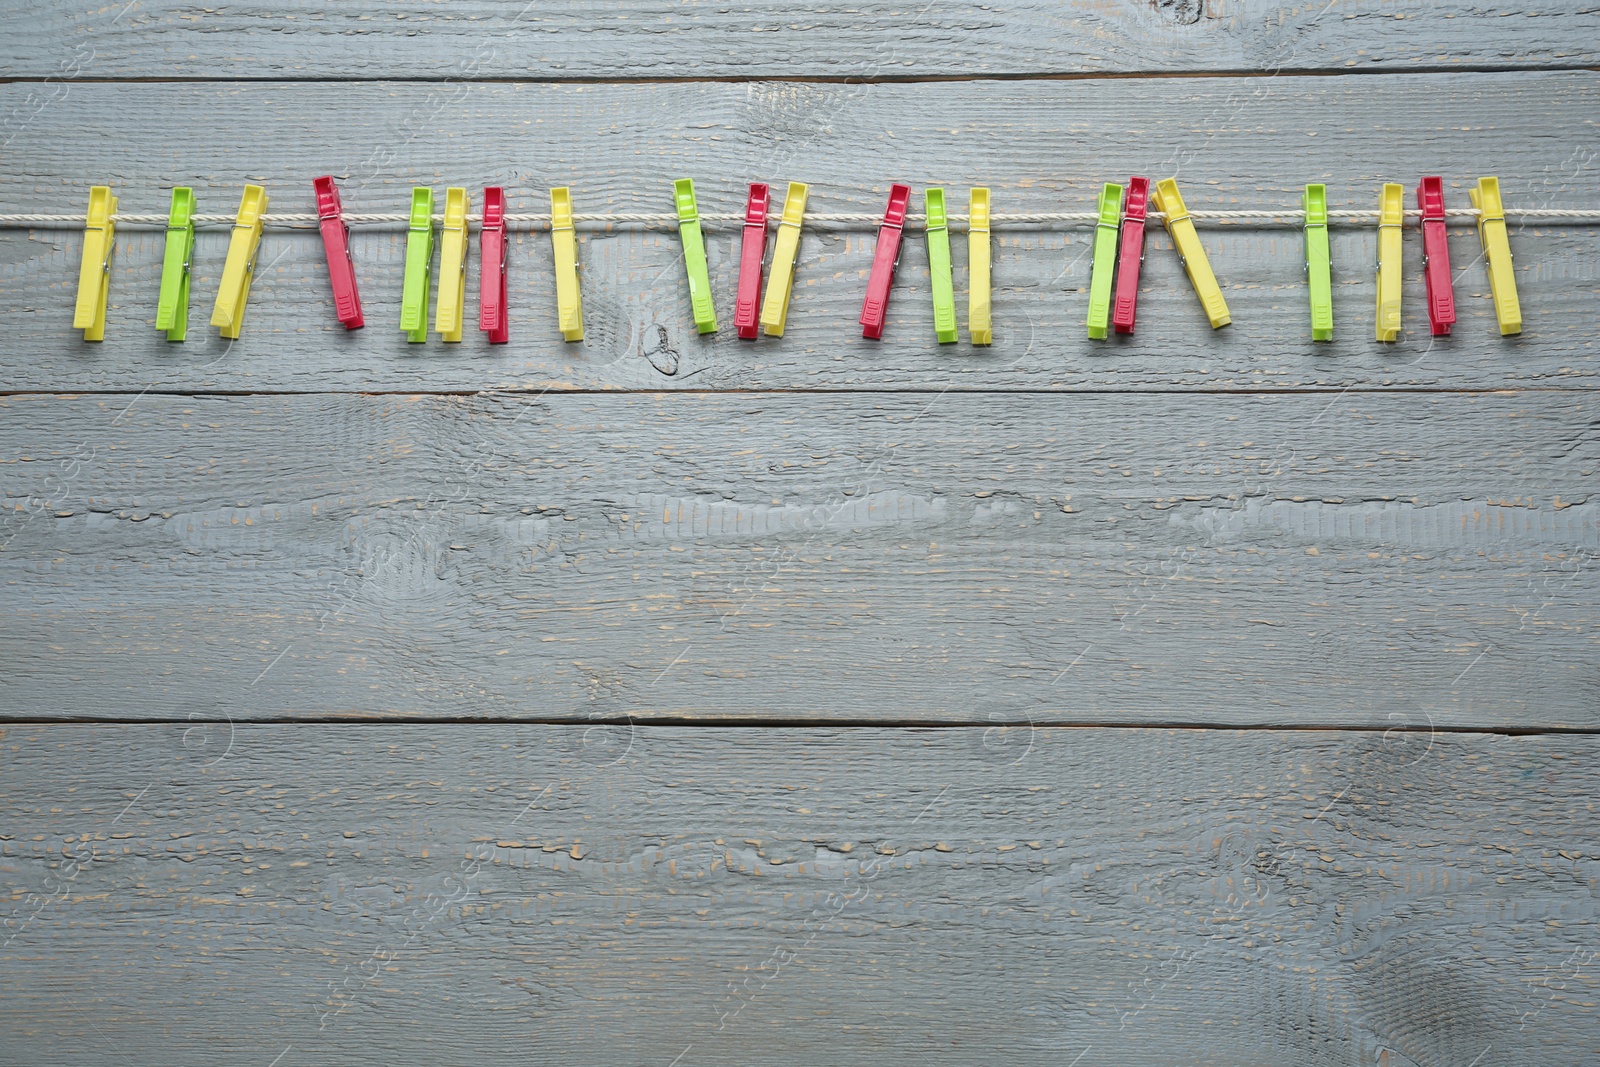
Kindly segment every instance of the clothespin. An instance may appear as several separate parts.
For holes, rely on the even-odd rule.
[[[1333,311],[1331,285],[1331,260],[1325,184],[1307,184],[1303,193],[1305,249],[1313,341],[1331,341],[1333,336]]]
[[[1107,338],[1111,307],[1117,240],[1122,208],[1123,188],[1116,183],[1104,183],[1098,202],[1098,219],[1094,242],[1087,324],[1087,332],[1090,339],[1102,339]]]
[[[675,181],[675,197],[692,311],[698,334],[716,333],[717,326],[704,245],[692,179],[685,178]]]
[[[263,219],[268,203],[268,196],[260,185],[245,185],[233,230],[210,323],[220,328],[222,338],[236,339],[240,336],[245,309],[262,236]]]
[[[990,244],[990,189],[976,186],[969,194],[968,258],[969,294],[969,341],[975,345],[988,345],[992,343],[991,251]]]
[[[1115,286],[1112,321],[1116,333],[1130,334],[1134,332],[1141,266],[1144,256],[1145,227],[1147,219],[1148,191],[1148,179],[1134,175],[1129,181],[1122,224],[1120,255]]]
[[[403,280],[400,327],[410,343],[424,343],[427,338],[427,304],[431,279],[431,265],[434,241],[432,220],[433,208],[433,193],[430,187],[414,187],[412,197]]]
[[[569,187],[558,187],[551,190],[552,217],[552,238],[558,311],[558,326],[566,341],[581,341],[584,336],[582,309],[576,258],[577,244]]]
[[[757,338],[760,306],[760,291],[767,236],[767,218],[769,202],[769,187],[764,183],[750,183],[742,242],[735,316],[736,334],[743,339]]]
[[[505,220],[505,195],[503,187],[485,187],[484,203],[480,234],[480,330],[487,333],[490,344],[503,344],[509,341],[508,316],[508,293],[506,269],[507,245],[507,230]]]
[[[898,262],[905,218],[911,193],[907,185],[895,183],[892,188],[875,247],[875,252],[862,312],[859,320],[864,338],[881,339],[884,330],[887,306],[892,286],[894,272]]]
[[[444,342],[459,342],[462,338],[464,314],[466,264],[468,245],[467,215],[469,206],[467,190],[462,187],[448,187],[446,193],[441,242],[440,270],[435,317],[435,330]]]
[[[342,206],[338,188],[331,175],[314,178],[314,187],[318,205],[319,225],[323,239],[337,320],[348,330],[361,329],[365,324],[349,241],[349,229],[342,216]]]
[[[1156,209],[1164,214],[1165,226],[1179,253],[1192,286],[1199,297],[1212,328],[1216,329],[1231,323],[1231,316],[1193,223],[1177,187],[1175,177],[1158,181],[1154,195]]]
[[[805,183],[789,182],[778,228],[765,299],[762,305],[760,320],[765,335],[781,337],[785,331],[787,313],[790,305],[795,274],[798,248],[809,188]]]
[[[1385,183],[1381,191],[1378,242],[1376,337],[1378,341],[1396,341],[1399,335],[1401,318],[1404,188],[1396,183]]]
[[[1492,296],[1501,336],[1521,334],[1522,318],[1498,177],[1482,177],[1475,188],[1469,190],[1472,205],[1479,210],[1478,231],[1486,261]]]
[[[931,188],[925,191],[925,230],[930,269],[935,331],[938,343],[953,343],[958,339],[958,333],[953,286],[947,215],[943,189]]]
[[[1436,336],[1449,335],[1456,319],[1441,177],[1431,176],[1422,178],[1417,190],[1418,207],[1421,211],[1420,227],[1423,239],[1425,284],[1431,333]]]
[[[84,330],[84,341],[103,341],[109,289],[109,270],[115,235],[114,215],[118,201],[108,186],[94,186],[91,191],[86,217],[85,238],[72,327]]]
[[[172,192],[166,238],[155,328],[166,331],[168,341],[185,341],[189,310],[192,255],[195,241],[194,215],[196,199],[191,187],[175,187]]]

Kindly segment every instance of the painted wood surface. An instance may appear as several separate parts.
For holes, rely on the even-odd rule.
[[[1332,1064],[1528,1063],[1578,1066],[1595,1061],[1596,925],[1600,872],[1595,737],[1040,729],[995,748],[984,731],[638,729],[628,733],[553,727],[185,726],[12,726],[5,730],[0,866],[11,889],[0,966],[7,1047],[32,1062],[299,1065],[542,1061],[579,1064],[880,1064],[886,1062],[1323,1067]]]
[[[1179,172],[1195,209],[1296,208],[1304,181],[1329,181],[1333,207],[1372,209],[1379,183],[1440,171],[1449,176],[1449,204],[1462,208],[1478,174],[1498,173],[1513,208],[1600,206],[1593,117],[1600,109],[1600,74],[1566,74],[887,85],[84,85],[29,120],[9,152],[26,166],[0,181],[0,211],[80,211],[89,183],[111,181],[126,212],[165,213],[171,184],[195,185],[204,211],[232,213],[245,180],[266,184],[275,211],[312,212],[312,175],[343,175],[347,211],[405,212],[412,184],[508,184],[518,211],[548,211],[547,187],[570,182],[580,211],[669,211],[671,178],[692,173],[705,211],[738,211],[747,179],[815,182],[811,211],[881,211],[888,182],[943,183],[963,206],[967,185],[989,183],[997,212],[1089,210],[1102,180]],[[584,233],[581,254],[588,339],[568,346],[556,330],[548,234],[522,233],[512,242],[512,344],[491,348],[474,329],[460,345],[407,345],[397,326],[404,242],[400,228],[358,231],[354,244],[370,326],[349,336],[336,322],[316,231],[267,233],[242,339],[227,345],[205,323],[226,248],[225,226],[200,234],[190,342],[171,345],[153,327],[164,233],[123,229],[114,265],[107,341],[88,345],[69,327],[82,234],[71,229],[0,230],[0,372],[8,389],[59,391],[386,391],[512,389],[1026,389],[1030,390],[1487,388],[1594,385],[1600,265],[1594,226],[1518,226],[1512,236],[1527,327],[1520,339],[1497,335],[1476,237],[1468,226],[1453,233],[1461,323],[1449,340],[1427,336],[1418,240],[1408,237],[1406,339],[1391,347],[1372,341],[1374,235],[1366,229],[1335,230],[1337,342],[1314,348],[1309,338],[1301,233],[1291,227],[1209,227],[1203,235],[1235,316],[1231,328],[1210,331],[1164,233],[1151,236],[1137,335],[1108,345],[1084,338],[1091,241],[1086,227],[998,231],[995,240],[995,346],[936,345],[921,234],[908,241],[883,343],[863,341],[856,326],[874,234],[861,226],[806,234],[789,330],[782,339],[698,338],[690,318],[675,232]],[[724,316],[737,280],[736,229],[714,226],[708,252]],[[132,115],[166,115],[162,140],[126,136]],[[965,291],[965,241],[956,241],[957,292]],[[0,89],[0,103],[20,103],[27,86]]]
[[[236,718],[413,717],[572,720],[1195,723],[1385,726],[1396,714],[1453,726],[1597,728],[1599,405],[1593,393],[1534,393],[1245,396],[660,394],[443,397],[13,397],[0,402],[3,597],[14,619],[3,638],[12,715],[176,719],[221,708]]]
[[[1471,0],[1438,0],[1402,6],[1375,0],[1319,0],[1287,6],[1265,0],[1010,0],[1002,4],[936,1],[924,5],[751,2],[628,0],[600,4],[573,0],[403,0],[359,7],[322,0],[254,0],[204,8],[171,0],[66,5],[45,0],[12,0],[7,35],[0,42],[0,69],[12,78],[278,78],[467,80],[769,78],[885,79],[943,76],[1414,70],[1576,68],[1600,63],[1600,15],[1565,0],[1523,0],[1510,7]]]

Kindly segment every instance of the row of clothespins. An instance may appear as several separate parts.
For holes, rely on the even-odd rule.
[[[1159,212],[1212,328],[1230,324],[1230,312],[1175,180],[1132,177],[1127,187],[1107,182],[1099,196],[1087,321],[1089,338],[1133,333],[1149,207]],[[770,212],[769,186],[752,182],[746,204],[734,322],[741,339],[784,334],[809,186],[791,181],[778,221],[777,235],[762,297]],[[239,338],[269,198],[262,187],[247,184],[233,228],[211,321],[225,338]],[[91,189],[74,322],[88,340],[103,340],[117,201],[108,186]],[[174,342],[186,339],[197,209],[192,188],[173,189],[155,326]],[[445,192],[434,330],[447,342],[463,339],[470,203],[467,189],[454,187]],[[1521,317],[1498,178],[1485,177],[1470,191],[1501,335],[1520,333]],[[411,342],[426,342],[435,239],[433,190],[416,187],[411,199],[399,326]],[[1417,189],[1430,329],[1435,336],[1449,334],[1456,319],[1441,177],[1423,177]],[[487,187],[481,217],[479,326],[492,344],[508,342],[506,196],[503,187]],[[339,189],[331,176],[313,180],[336,314],[347,329],[361,328],[365,322]],[[1376,339],[1394,342],[1400,330],[1404,188],[1393,183],[1382,186],[1378,224]],[[911,188],[895,183],[881,222],[859,323],[865,338],[881,338],[910,204]],[[1306,186],[1302,203],[1312,339],[1329,342],[1334,330],[1326,186]],[[550,190],[558,327],[568,341],[584,338],[575,225],[569,188]],[[972,188],[968,208],[968,336],[975,346],[992,343],[989,189]],[[716,332],[718,326],[693,180],[680,178],[673,186],[692,314],[699,334]],[[923,195],[936,338],[941,344],[957,341],[958,331],[944,190],[930,187]]]

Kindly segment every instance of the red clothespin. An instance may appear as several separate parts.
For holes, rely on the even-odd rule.
[[[886,210],[877,240],[874,258],[860,320],[863,337],[877,340],[882,337],[894,271],[899,258],[903,229],[911,192],[909,186],[897,183],[892,186]]]
[[[1113,304],[1112,321],[1115,333],[1133,334],[1141,266],[1144,254],[1144,234],[1147,215],[1149,183],[1147,178],[1135,176],[1130,178],[1124,207],[1119,260]]]
[[[342,216],[342,207],[338,189],[331,175],[314,178],[314,185],[318,206],[319,224],[323,239],[337,318],[348,330],[360,329],[365,325],[349,242],[349,229]]]
[[[765,255],[767,239],[767,217],[769,205],[769,187],[764,183],[750,183],[743,237],[735,315],[735,323],[738,337],[751,340],[758,336],[763,259]]]
[[[506,267],[507,235],[505,220],[505,196],[503,187],[485,187],[484,204],[480,233],[480,330],[487,333],[490,344],[506,344],[509,339]]]
[[[1421,211],[1421,227],[1423,242],[1427,304],[1431,333],[1436,336],[1449,335],[1456,318],[1441,176],[1422,177],[1417,190],[1418,205]]]

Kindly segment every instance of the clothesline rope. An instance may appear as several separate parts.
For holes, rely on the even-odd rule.
[[[1292,210],[1192,211],[1189,217],[1200,222],[1254,222],[1299,225],[1304,212]],[[991,218],[991,227],[1061,223],[1097,223],[1098,213],[1088,212],[996,213]],[[637,213],[617,212],[575,215],[576,225],[630,224],[676,226],[679,218],[673,213]],[[1600,222],[1600,210],[1552,209],[1506,209],[1507,220]],[[84,215],[0,213],[0,227],[84,225]],[[819,213],[806,216],[806,223],[879,225],[882,221],[881,213]],[[314,228],[320,217],[310,213],[269,213],[262,218],[267,227]],[[397,213],[344,213],[343,220],[352,225],[408,224],[411,216]],[[508,228],[516,230],[548,230],[550,214],[516,214],[505,216]],[[1377,223],[1380,212],[1369,210],[1329,210],[1330,222],[1349,223]],[[112,216],[118,225],[166,227],[167,215],[121,213]],[[701,223],[743,225],[743,214],[701,214]],[[230,215],[194,215],[196,225],[230,225],[236,220]],[[1480,212],[1472,208],[1447,210],[1447,218],[1476,221]],[[907,214],[907,223],[924,224],[925,214]],[[950,223],[967,223],[966,214],[949,214]],[[1149,218],[1153,224],[1165,221],[1162,212],[1150,211]],[[1406,219],[1420,219],[1420,210],[1405,211]],[[481,215],[469,214],[470,224],[481,223]],[[435,224],[442,222],[442,215],[434,215]],[[771,218],[768,227],[776,226],[777,218]]]

